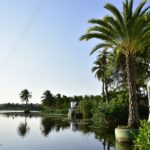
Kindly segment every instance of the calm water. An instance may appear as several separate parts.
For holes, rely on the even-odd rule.
[[[0,150],[115,150],[113,149],[122,150],[129,150],[131,149],[123,145],[124,149],[120,148],[118,144],[113,142],[113,135],[108,133],[108,135],[107,135],[102,131],[104,130],[97,129],[89,122],[73,121],[69,121],[65,118],[55,117],[42,117],[38,115],[34,116],[14,115],[4,114],[0,114]]]

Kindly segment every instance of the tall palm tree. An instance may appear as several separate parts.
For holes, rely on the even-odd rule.
[[[108,84],[109,80],[108,71],[108,63],[109,51],[108,53],[107,49],[105,49],[100,53],[99,54],[96,61],[94,62],[94,66],[92,68],[92,72],[95,73],[95,76],[97,79],[102,81],[102,89],[103,101],[109,102],[108,101]]]
[[[138,128],[139,126],[139,117],[137,101],[136,86],[134,61],[136,57],[136,54],[140,51],[149,50],[150,44],[150,17],[147,13],[150,7],[148,7],[144,8],[145,4],[146,4],[146,0],[143,0],[133,12],[133,0],[126,0],[123,4],[123,9],[121,13],[113,4],[107,3],[104,7],[112,13],[112,16],[105,16],[104,18],[100,19],[93,19],[89,20],[89,23],[96,25],[90,28],[89,29],[86,34],[81,37],[80,40],[89,40],[95,38],[100,40],[99,44],[95,46],[91,53],[91,54],[99,49],[107,47],[107,48],[111,48],[114,51],[116,51],[116,57],[122,54],[125,56],[126,64],[127,79],[129,95],[129,109],[128,126],[132,127],[133,128]]]
[[[54,102],[54,98],[52,94],[49,90],[46,90],[43,94],[42,98],[41,96],[42,100],[42,104],[46,106],[51,106]]]
[[[23,89],[19,95],[23,103],[24,101],[26,104],[26,106],[29,101],[29,98],[33,98],[32,97],[31,91],[30,93],[27,89],[24,89],[24,91]]]

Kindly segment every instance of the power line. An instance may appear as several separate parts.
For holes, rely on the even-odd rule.
[[[3,70],[8,63],[10,59],[14,53],[17,49],[20,43],[23,39],[29,30],[31,26],[41,11],[42,9],[45,5],[48,0],[41,0],[38,7],[36,8],[28,23],[23,30],[20,35],[14,46],[11,50],[7,57],[6,58],[0,69],[0,72],[3,71]]]

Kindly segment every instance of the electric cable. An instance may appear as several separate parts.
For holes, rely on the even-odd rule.
[[[4,62],[0,68],[0,72],[3,71],[3,70],[6,66],[8,63],[10,59],[17,49],[19,45],[29,30],[31,26],[40,13],[42,9],[45,5],[48,0],[41,0],[39,5],[35,10],[27,25],[25,26],[19,37],[14,46],[9,53]]]

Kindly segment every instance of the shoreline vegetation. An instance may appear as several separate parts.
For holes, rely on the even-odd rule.
[[[144,7],[147,2],[144,0],[133,10],[133,0],[124,0],[122,12],[119,11],[113,4],[107,3],[104,7],[112,14],[109,16],[105,16],[101,19],[92,19],[88,21],[92,26],[79,40],[86,40],[97,39],[101,42],[93,48],[91,54],[97,51],[97,57],[93,64],[92,71],[97,79],[102,82],[102,95],[92,96],[94,95],[76,96],[70,97],[59,94],[54,95],[48,90],[45,91],[41,97],[41,104],[28,104],[29,100],[33,94],[26,89],[22,90],[19,96],[24,104],[0,104],[0,110],[25,110],[34,111],[44,116],[53,115],[59,116],[63,115],[67,117],[68,111],[71,102],[77,102],[77,104],[73,110],[72,115],[72,120],[80,119],[85,121],[82,125],[86,124],[86,120],[90,120],[96,128],[95,132],[101,132],[102,127],[107,130],[107,131],[101,134],[107,139],[104,134],[110,129],[114,129],[119,126],[120,129],[136,129],[140,131],[135,137],[135,146],[141,150],[150,147],[149,139],[150,135],[149,129],[150,125],[147,121],[140,121],[146,119],[147,120],[149,112],[147,91],[145,81],[150,75],[150,14],[148,11],[150,7]]]
[[[79,118],[84,119],[92,118],[93,119],[97,120],[106,124],[109,126],[110,125],[115,127],[121,124],[125,126],[126,126],[127,119],[128,115],[128,100],[127,102],[128,96],[128,92],[125,90],[114,91],[116,90],[112,91],[109,91],[109,103],[107,103],[103,100],[103,96],[91,96],[93,95],[87,96],[89,95],[83,96],[76,96],[72,97],[62,96],[59,94],[56,95],[51,94],[51,97],[45,97],[44,101],[40,101],[43,103],[39,104],[31,104],[33,103],[25,104],[16,104],[12,103],[0,104],[0,111],[19,111],[23,111],[26,109],[31,111],[31,112],[35,111],[45,114],[58,114],[67,115],[69,110],[71,106],[70,106],[72,101],[76,101],[77,102],[77,106],[75,108],[73,112],[73,116],[72,117],[76,118],[76,114],[80,114]],[[147,98],[147,94],[143,95],[142,96],[140,92],[138,96],[139,97],[140,97],[139,103],[138,103],[140,118],[143,119],[147,119],[148,117],[148,109]]]
[[[97,39],[98,42],[92,50],[90,54],[97,53],[97,58],[92,69],[92,71],[95,75],[96,78],[102,82],[102,89],[103,103],[105,100],[105,103],[98,106],[99,108],[96,114],[103,123],[110,125],[115,125],[128,126],[131,130],[127,130],[126,134],[122,134],[124,129],[119,129],[121,130],[118,135],[115,134],[116,138],[121,132],[121,139],[128,141],[129,136],[125,136],[132,130],[139,130],[140,133],[136,137],[136,144],[139,149],[143,150],[143,149],[147,150],[147,147],[150,147],[150,143],[148,138],[150,134],[146,129],[149,128],[149,123],[144,123],[139,120],[146,119],[147,121],[149,110],[148,103],[147,90],[145,81],[150,77],[150,11],[150,6],[147,6],[147,0],[143,0],[134,8],[134,0],[125,0],[122,4],[122,9],[118,8],[112,3],[106,3],[104,7],[110,13],[99,19],[91,19],[87,22],[92,25],[87,30],[80,38],[81,41],[88,41],[92,39]],[[114,99],[109,98],[109,93],[111,89],[116,89],[120,92],[126,91],[127,97],[123,97],[123,93],[120,93],[119,98],[116,94]],[[146,140],[141,140],[143,135]]]
[[[41,104],[9,104],[11,103],[5,104],[0,104],[0,113],[3,114],[9,117],[14,116],[12,117],[23,116],[31,117],[33,116],[50,117],[54,117],[62,119],[72,120],[75,121],[79,120],[81,129],[82,125],[86,126],[88,122],[93,122],[89,125],[92,127],[92,131],[93,131],[97,134],[103,134],[101,135],[105,137],[105,140],[110,142],[109,140],[110,140],[107,133],[109,132],[113,142],[111,142],[115,146],[114,139],[114,127],[115,129],[118,125],[125,126],[126,126],[128,115],[128,92],[125,90],[120,91],[122,90],[117,91],[113,90],[114,91],[109,91],[109,103],[104,102],[102,96],[81,96],[69,97],[65,96],[65,100],[63,95],[59,97],[59,102],[58,100],[56,96],[56,95],[51,94],[51,98],[45,98],[45,103],[42,102]],[[139,95],[140,99],[138,104],[139,108],[139,111],[141,119],[147,119],[148,117],[147,96],[148,95]],[[77,101],[77,105],[73,113],[74,114],[71,119],[67,116],[71,101]],[[25,109],[29,109],[30,113],[25,115],[24,110]],[[87,130],[91,130],[89,126],[87,126]],[[102,131],[99,130],[106,130],[102,133],[98,133]],[[76,115],[76,114],[81,114],[77,116]],[[22,112],[17,112],[17,111],[21,111]],[[139,138],[139,136],[136,137]]]

